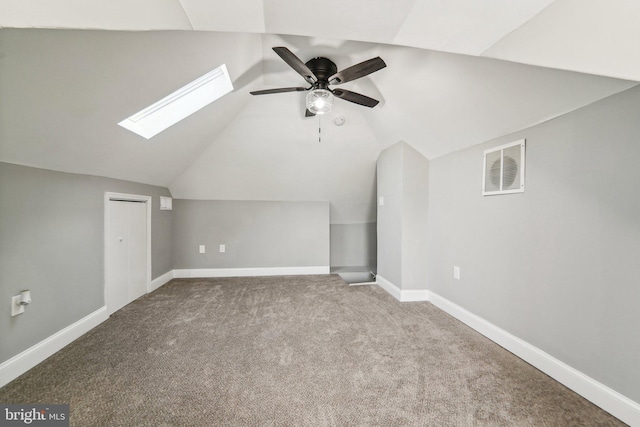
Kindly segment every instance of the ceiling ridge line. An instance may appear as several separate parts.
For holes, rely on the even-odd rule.
[[[397,40],[400,33],[405,26],[408,18],[411,16],[418,2],[418,0],[414,0],[413,4],[410,9],[406,14],[400,25],[398,25],[397,30],[391,40],[389,44],[402,46],[403,45],[399,44]],[[407,47],[411,47],[413,46],[409,46]]]
[[[479,57],[494,58],[493,56],[485,55],[487,51],[488,51],[498,43],[503,40],[507,38],[512,34],[524,26],[549,8],[553,4],[558,0],[553,0],[534,14],[528,19],[499,38],[495,40],[488,46],[476,55]]]
[[[632,90],[640,85],[638,82],[637,84],[602,97],[588,102],[582,105],[570,108],[563,111],[563,112],[548,116],[539,120],[538,121],[516,130],[509,131],[479,142],[474,142],[451,152],[436,156],[428,159],[433,160],[457,152],[465,150],[471,147],[476,146],[490,142],[494,142],[514,135],[512,139],[520,137],[515,135],[526,133],[529,129],[546,124],[547,123],[576,112],[580,110],[613,97]],[[527,135],[521,135],[523,139]]]
[[[190,26],[192,31],[195,31],[195,29],[192,21],[183,4],[181,0],[176,0],[179,5],[185,16],[185,17],[189,23],[189,27]]]
[[[259,0],[261,1],[262,9],[262,20],[263,30],[262,34],[268,34],[267,29],[266,11],[265,8],[265,1],[263,0]]]

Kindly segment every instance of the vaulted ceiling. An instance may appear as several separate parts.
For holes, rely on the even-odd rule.
[[[640,78],[640,3],[634,0],[451,0],[324,0],[321,9],[296,0],[237,0],[229,3],[200,0],[119,0],[86,2],[79,0],[2,0],[0,10],[0,161],[168,186],[175,197],[192,198],[268,200],[331,200],[333,223],[361,222],[375,220],[375,161],[381,150],[401,140],[409,143],[429,159],[546,121],[636,85]],[[321,118],[304,118],[303,92],[251,97],[249,90],[303,85],[303,80],[270,49],[274,46],[286,46],[304,61],[319,55],[331,58],[340,69],[379,55],[389,67],[343,86],[382,101],[373,110],[336,99],[333,112]],[[148,141],[118,126],[118,122],[223,63],[227,65],[236,90]],[[343,126],[333,124],[338,116],[346,120]]]

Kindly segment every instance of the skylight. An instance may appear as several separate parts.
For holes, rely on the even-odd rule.
[[[176,123],[232,91],[233,87],[225,64],[224,64],[190,83],[143,110],[120,122],[119,125],[147,139],[151,138]]]

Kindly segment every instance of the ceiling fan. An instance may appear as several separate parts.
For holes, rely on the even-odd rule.
[[[329,112],[332,107],[333,96],[364,106],[371,108],[375,107],[380,101],[358,93],[343,89],[331,89],[329,85],[337,85],[358,79],[386,67],[385,62],[379,57],[373,58],[347,68],[339,72],[334,62],[324,57],[316,57],[304,63],[286,47],[273,47],[274,51],[290,66],[303,77],[310,87],[292,87],[262,90],[249,92],[253,95],[261,95],[288,92],[303,91],[310,91],[306,97],[306,112],[304,116],[308,117]]]

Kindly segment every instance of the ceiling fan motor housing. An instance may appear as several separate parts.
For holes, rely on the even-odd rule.
[[[313,88],[326,89],[328,85],[328,79],[332,76],[337,73],[337,68],[336,64],[332,61],[326,58],[322,57],[317,57],[308,61],[305,65],[313,72],[317,79],[316,85],[315,83]]]

